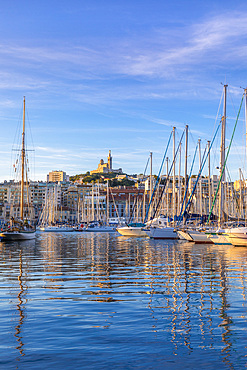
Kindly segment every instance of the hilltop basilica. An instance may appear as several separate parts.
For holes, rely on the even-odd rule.
[[[112,166],[112,161],[111,150],[109,150],[109,154],[107,158],[107,162],[105,164],[103,159],[101,159],[99,165],[98,163],[98,167],[96,170],[90,171],[90,175],[97,173],[115,173],[122,174],[122,168],[117,169],[113,169]]]

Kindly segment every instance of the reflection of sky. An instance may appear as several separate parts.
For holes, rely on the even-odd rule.
[[[31,122],[33,143],[36,149],[35,173],[31,176],[37,180],[45,179],[48,172],[55,169],[62,169],[71,175],[95,169],[100,159],[107,156],[108,150],[112,149],[114,169],[121,167],[128,173],[142,173],[149,150],[154,152],[154,170],[157,174],[171,127],[176,126],[180,134],[186,122],[191,130],[190,150],[193,154],[194,144],[200,136],[204,145],[212,136],[222,88],[221,83],[229,83],[229,95],[227,113],[227,139],[230,137],[242,94],[241,86],[245,87],[246,63],[246,18],[247,10],[245,1],[234,2],[227,0],[223,4],[210,0],[204,3],[191,0],[186,2],[155,1],[155,6],[151,6],[149,1],[135,2],[98,1],[96,5],[74,0],[72,7],[63,1],[53,0],[53,7],[47,0],[37,3],[16,3],[14,7],[2,4],[0,17],[2,38],[0,52],[1,78],[0,89],[2,93],[0,104],[1,150],[1,180],[10,179],[10,153],[21,106],[22,96],[26,94],[27,110],[27,120]],[[231,159],[231,176],[237,177],[235,165],[237,159],[242,168],[245,142],[243,119],[242,115]],[[28,142],[32,145],[31,137]]]
[[[21,256],[16,244],[0,244],[1,253],[4,263],[0,268],[1,284],[0,295],[3,312],[1,323],[7,323],[9,329],[0,334],[5,337],[4,349],[9,351],[9,363],[13,364],[16,357],[20,363],[38,358],[44,368],[52,355],[54,364],[60,365],[76,359],[80,366],[87,364],[87,360],[95,360],[95,366],[102,361],[109,366],[120,361],[125,365],[146,363],[150,365],[155,357],[159,368],[170,361],[178,367],[182,364],[192,368],[198,364],[203,367],[217,365],[234,367],[244,365],[246,341],[246,269],[247,253],[244,248],[222,247],[189,244],[180,242],[152,241],[148,239],[115,237],[111,235],[97,235],[80,233],[70,234],[39,233],[35,245],[22,245]],[[12,342],[17,329],[24,355],[20,358],[20,349]]]

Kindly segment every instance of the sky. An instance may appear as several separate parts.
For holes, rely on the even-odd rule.
[[[12,0],[8,1],[0,0],[0,181],[13,179],[13,163],[22,114],[23,95],[26,99],[26,137],[32,180],[46,180],[46,175],[52,170],[64,170],[69,176],[96,169],[101,157],[106,161],[109,149],[113,157],[113,168],[121,168],[128,174],[143,173],[150,153],[153,152],[153,172],[158,173],[172,128],[176,127],[176,146],[187,123],[189,127],[189,169],[192,161],[197,141],[201,139],[202,154],[208,141],[212,139],[223,112],[222,96],[223,85],[227,83],[227,145],[229,144],[243,92],[247,84],[247,1],[217,1],[119,0],[41,0]],[[239,168],[245,173],[245,111],[242,107],[228,162],[230,178],[238,178]],[[211,154],[212,171],[217,173],[220,139],[217,135]],[[167,154],[171,164],[173,148],[169,147]],[[183,168],[184,143],[182,145],[181,168]],[[199,163],[196,158],[195,171]]]

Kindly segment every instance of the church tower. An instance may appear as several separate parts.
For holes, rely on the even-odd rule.
[[[111,150],[109,150],[108,161],[108,169],[111,170],[112,170],[112,161]]]

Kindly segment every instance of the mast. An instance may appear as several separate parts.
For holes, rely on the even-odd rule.
[[[187,203],[187,194],[186,192],[188,180],[187,175],[187,171],[188,155],[188,125],[186,125],[185,128],[185,170],[184,191],[185,197],[184,202],[185,206]]]
[[[106,217],[107,219],[106,222],[108,226],[109,220],[109,181],[107,178],[107,197],[106,212]]]
[[[180,210],[181,202],[181,143],[180,141],[179,150],[179,166],[178,183],[178,210]]]
[[[94,215],[95,217],[94,212],[94,186],[92,183],[92,199],[91,200],[92,204],[92,208],[91,212],[92,210],[91,215],[92,221],[94,221]]]
[[[23,104],[23,125],[22,140],[21,159],[21,191],[20,210],[20,214],[21,220],[24,220],[24,185],[25,167],[25,97],[24,95]]]
[[[203,213],[202,210],[202,182],[201,175],[200,173],[199,182],[199,210],[201,217]],[[201,174],[201,164],[202,166],[201,159],[201,139],[198,139],[198,143],[199,157],[199,170]]]
[[[152,215],[152,206],[151,202],[152,196],[152,154],[154,153],[150,152],[150,191],[149,196],[150,212],[150,219]]]
[[[144,222],[146,214],[146,200],[145,185],[144,187],[143,198],[143,202],[142,217],[142,222]]]
[[[211,178],[210,167],[210,141],[208,141],[208,191],[209,203],[208,201],[209,209],[209,213],[211,209],[211,181],[210,176]]]
[[[240,197],[239,195],[240,204],[239,208],[240,210],[240,218],[242,218],[242,207],[243,209],[242,204],[243,204],[242,199],[242,185],[241,172],[241,168],[239,168],[239,187]]]
[[[169,169],[168,167],[169,163],[169,159],[170,158],[166,157],[166,168],[167,182],[167,186],[166,184],[167,190],[167,197],[166,201],[167,205],[166,203],[167,211],[167,220],[169,217],[169,177],[168,179]]]
[[[246,130],[246,156],[247,154],[247,89],[246,87],[244,91],[245,93],[245,114]],[[245,188],[244,193],[246,197],[246,183],[244,182],[244,183]],[[246,209],[245,207],[244,214],[245,212],[244,216],[246,219]],[[246,160],[246,164],[247,166],[247,162]]]
[[[244,89],[245,97],[245,115],[246,131],[246,157],[247,155],[247,88]],[[247,162],[246,160],[246,164],[247,166]]]
[[[175,225],[175,219],[176,207],[175,190],[175,127],[173,127],[173,225]]]
[[[220,151],[221,155],[220,172],[220,176],[222,173],[222,177],[220,185],[219,194],[219,225],[224,221],[223,213],[224,199],[224,192],[225,174],[224,170],[225,156],[225,145],[226,125],[226,106],[227,86],[229,85],[224,85],[224,110],[222,120],[221,141],[221,149]]]

